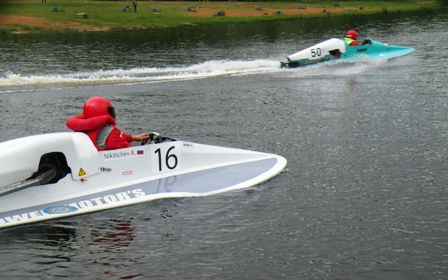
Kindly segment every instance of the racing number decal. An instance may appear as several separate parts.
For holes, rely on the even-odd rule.
[[[321,48],[315,48],[314,50],[314,48],[310,50],[311,52],[311,56],[314,57],[318,56],[319,58],[322,54],[322,52]]]
[[[177,166],[178,168],[179,162],[179,152],[177,147],[173,145],[166,148],[165,147],[154,150],[155,160],[156,161],[153,160],[154,171],[157,172],[170,171],[176,169]]]

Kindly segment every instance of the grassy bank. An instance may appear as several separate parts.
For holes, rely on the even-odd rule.
[[[440,0],[379,1],[329,1],[311,0],[296,2],[162,2],[138,1],[137,12],[134,12],[132,1],[100,1],[78,0],[48,0],[44,3],[40,0],[26,0],[10,1],[0,1],[0,29],[16,31],[43,30],[53,29],[57,30],[104,31],[114,29],[140,29],[204,24],[248,22],[268,20],[346,15],[353,15],[379,13],[410,12],[425,9],[437,9]]]

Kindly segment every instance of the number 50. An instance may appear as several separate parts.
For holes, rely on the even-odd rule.
[[[315,48],[317,49],[312,49],[310,50],[311,52],[312,57],[321,56],[322,52],[321,48]]]

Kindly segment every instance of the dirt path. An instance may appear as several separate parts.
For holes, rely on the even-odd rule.
[[[25,26],[42,28],[57,29],[66,29],[77,30],[94,31],[107,30],[107,28],[100,28],[84,25],[78,22],[71,22],[51,21],[47,19],[43,18],[27,16],[8,16],[2,15],[0,18],[0,27],[3,28],[9,28],[7,27],[13,28],[19,26]]]

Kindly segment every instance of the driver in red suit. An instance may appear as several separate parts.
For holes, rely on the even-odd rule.
[[[95,146],[99,151],[124,148],[130,147],[130,142],[135,141],[143,141],[149,139],[149,133],[144,133],[136,135],[132,135],[121,132],[115,125],[115,111],[111,102],[107,99],[102,97],[97,96],[91,98],[86,101],[83,107],[83,114],[76,115],[68,119],[66,123],[67,127],[77,132],[84,132],[89,136]]]

